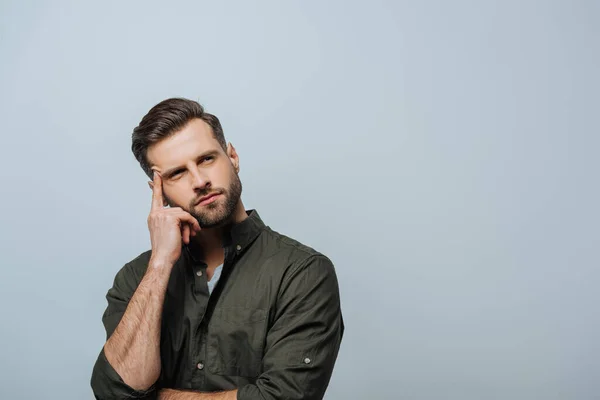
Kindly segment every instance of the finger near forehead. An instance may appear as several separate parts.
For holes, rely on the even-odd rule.
[[[161,208],[163,205],[162,184],[162,180],[159,173],[155,171],[154,170],[153,183],[153,197],[152,206],[155,208]]]

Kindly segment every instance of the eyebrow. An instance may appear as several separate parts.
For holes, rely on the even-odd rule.
[[[162,173],[162,176],[166,178],[170,178],[177,170],[181,169],[185,169],[185,166],[181,165],[181,166],[174,167],[167,170],[166,172]],[[214,156],[218,155],[218,151],[216,150],[210,150],[203,153],[196,158],[196,162],[200,161],[200,160],[209,156]]]

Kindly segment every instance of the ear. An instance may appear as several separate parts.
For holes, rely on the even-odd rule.
[[[239,161],[239,157],[235,148],[232,144],[233,143],[229,142],[227,148],[227,154],[231,161],[233,165],[236,172],[239,173],[240,168]]]

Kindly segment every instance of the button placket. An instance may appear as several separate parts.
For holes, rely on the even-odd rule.
[[[192,265],[192,272],[191,270],[192,275],[194,290],[195,293],[202,293],[207,292],[206,281],[206,271],[207,265],[203,262],[199,262]]]

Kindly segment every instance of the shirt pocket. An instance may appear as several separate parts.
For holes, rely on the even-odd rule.
[[[215,310],[210,320],[207,344],[207,359],[210,372],[219,375],[247,377],[256,377],[260,374],[267,326],[267,311],[263,309],[240,307],[220,307]]]

